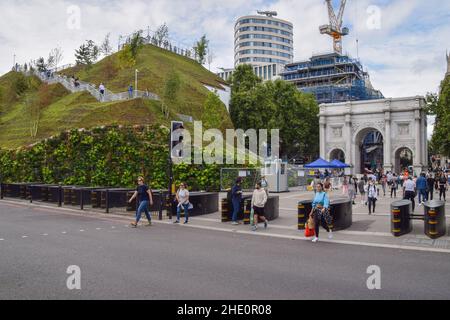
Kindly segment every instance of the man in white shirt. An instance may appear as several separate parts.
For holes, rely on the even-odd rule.
[[[404,199],[406,200],[410,200],[412,203],[412,210],[414,213],[415,207],[415,199],[414,201],[416,194],[416,186],[412,178],[413,177],[409,177],[407,181],[405,182],[403,187],[404,191]]]

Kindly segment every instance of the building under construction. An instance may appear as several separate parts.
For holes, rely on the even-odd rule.
[[[301,92],[313,93],[316,97],[319,104],[324,103],[334,103],[350,101],[380,99],[384,98],[381,92],[372,87],[368,73],[364,71],[362,66],[359,60],[353,59],[351,57],[334,52],[335,53],[316,55],[307,61],[298,62],[286,65],[284,71],[281,75],[284,80],[295,84]]]
[[[364,71],[360,61],[353,59],[347,55],[342,55],[342,39],[349,34],[349,28],[343,26],[343,17],[347,0],[341,0],[339,10],[336,15],[331,0],[326,0],[329,18],[329,24],[320,26],[319,29],[321,34],[329,35],[333,41],[333,53],[323,54],[313,56],[310,60],[289,64],[285,66],[285,70],[281,75],[284,80],[294,83],[300,91],[312,93],[316,96],[318,103],[336,103],[350,101],[380,99],[384,98],[380,91],[376,90],[372,87],[368,73]]]

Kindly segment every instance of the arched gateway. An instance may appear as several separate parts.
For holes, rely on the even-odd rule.
[[[330,161],[337,156],[345,156],[346,163],[352,166],[352,174],[362,174],[366,168],[372,170],[382,168],[386,171],[398,171],[408,164],[412,165],[417,175],[427,166],[428,153],[427,134],[427,122],[425,110],[426,104],[424,97],[418,97],[361,101],[333,104],[324,104],[320,106],[320,149],[321,157]]]

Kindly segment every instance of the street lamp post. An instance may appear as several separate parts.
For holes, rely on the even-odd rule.
[[[135,71],[135,98],[139,97],[138,96],[138,75],[139,71],[137,68]]]

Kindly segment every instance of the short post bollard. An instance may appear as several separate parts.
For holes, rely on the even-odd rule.
[[[250,218],[251,212],[251,199],[246,199],[244,202],[244,225],[249,225],[251,221],[251,216]]]
[[[221,209],[222,217],[221,222],[224,223],[229,221],[229,204],[227,198],[221,200]]]
[[[62,187],[63,186],[59,185],[58,192],[58,207],[62,207]]]
[[[159,219],[160,221],[163,220],[163,194],[161,190],[159,192]]]
[[[84,210],[84,194],[83,190],[80,190],[80,210]]]
[[[109,190],[107,189],[105,193],[105,197],[106,213],[109,214]]]

